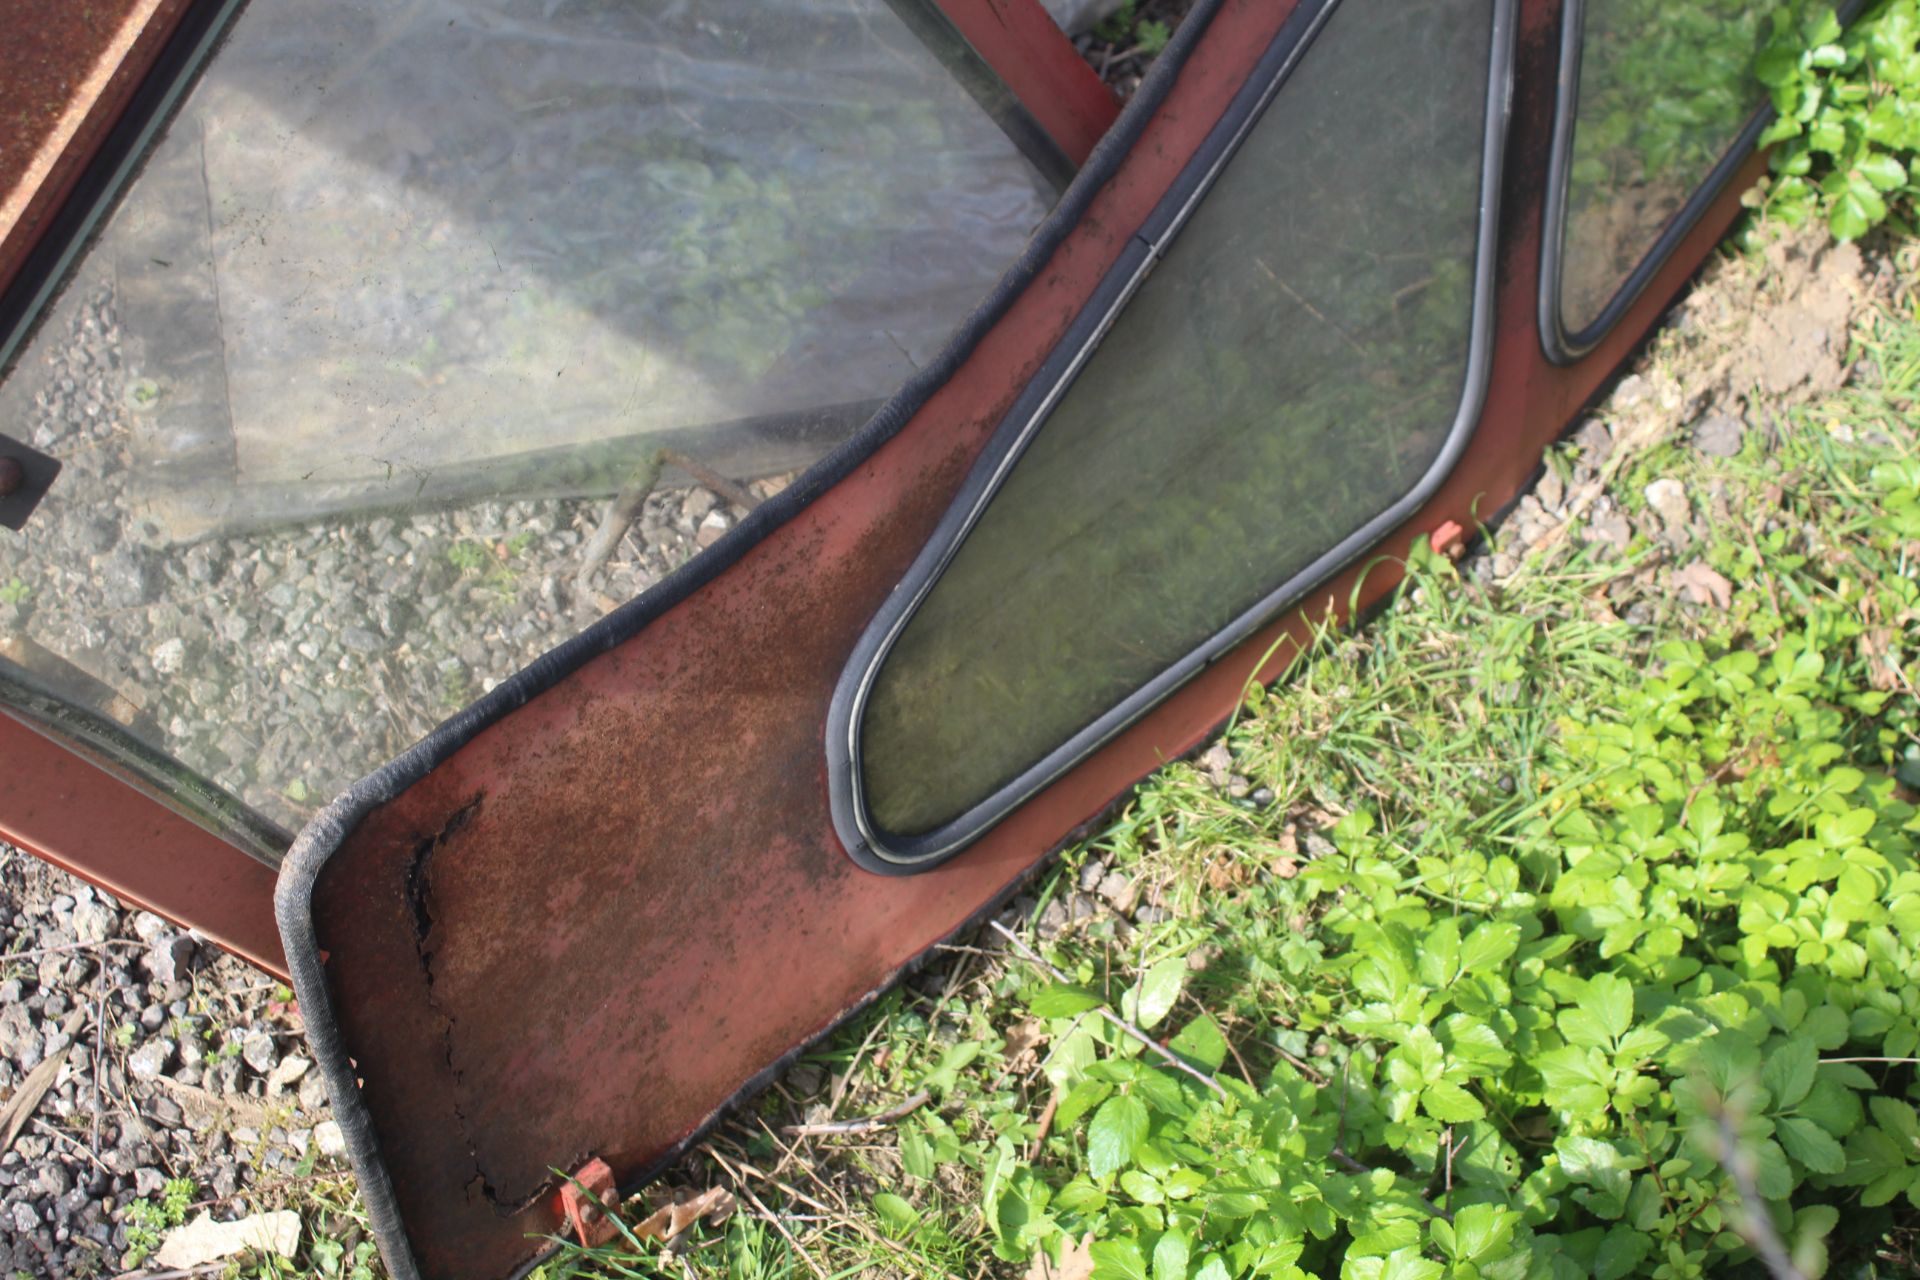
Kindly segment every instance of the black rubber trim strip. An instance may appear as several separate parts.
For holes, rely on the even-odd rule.
[[[332,801],[298,835],[282,863],[275,898],[276,916],[312,1054],[323,1079],[368,1211],[369,1224],[392,1280],[421,1280],[374,1129],[360,1096],[354,1068],[332,1001],[312,914],[312,894],[323,867],[368,814],[396,798],[485,730],[585,665],[644,631],[647,626],[732,567],[753,548],[867,461],[954,375],[1081,222],[1096,196],[1121,166],[1225,0],[1199,0],[1053,210],[987,298],[959,327],[938,358],[912,377],[864,427],[778,494],[764,502],[712,546],[653,587],[549,651]],[[765,1082],[765,1072],[746,1083],[692,1135],[629,1183],[643,1183],[709,1132],[733,1104]],[[792,1052],[816,1043],[864,1006],[862,1002]]]
[[[1564,366],[1576,363],[1602,342],[1725,190],[1757,148],[1760,137],[1778,115],[1769,100],[1749,119],[1730,146],[1692,195],[1668,221],[1647,251],[1593,320],[1577,331],[1568,332],[1561,298],[1574,137],[1577,121],[1586,0],[1564,0],[1555,112],[1543,224],[1538,321],[1543,351],[1551,362]],[[1866,0],[1844,0],[1836,10],[1844,27],[1865,7]]]
[[[932,832],[904,838],[879,831],[866,810],[861,772],[860,730],[866,699],[895,641],[939,579],[994,495],[1113,322],[1285,83],[1341,0],[1305,0],[1276,35],[1250,80],[1134,241],[1002,422],[927,545],[859,642],[842,676],[829,713],[827,756],[832,814],[840,838],[857,864],[880,874],[911,874],[930,869],[958,852],[1206,668],[1365,552],[1434,494],[1462,455],[1482,411],[1490,378],[1501,183],[1510,104],[1517,3],[1496,0],[1491,25],[1470,341],[1462,395],[1446,441],[1430,467],[1407,493],[1261,599],[1220,631],[995,792]]]
[[[110,209],[145,162],[154,139],[173,114],[247,0],[194,0],[93,156],[60,207],[49,215],[47,225],[0,300],[0,378],[4,376],[23,344],[66,283],[71,268]]]

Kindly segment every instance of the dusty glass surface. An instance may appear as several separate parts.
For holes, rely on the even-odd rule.
[[[1766,96],[1752,70],[1774,12],[1785,8],[1783,0],[1586,0],[1561,279],[1561,319],[1570,334],[1589,328],[1668,223],[1727,151]]]
[[[0,533],[0,683],[49,691],[103,715],[289,825],[488,687],[709,543],[789,474],[844,437],[938,348],[1023,245],[1055,193],[884,0],[418,0],[253,0],[0,390],[0,429],[62,458],[67,468],[23,534]],[[604,498],[625,489],[636,519],[603,521]]]
[[[1203,642],[1408,491],[1438,455],[1456,415],[1466,372],[1492,9],[1488,0],[1346,0],[1338,9],[1233,161],[1042,427],[881,666],[862,724],[863,776],[870,813],[882,831],[923,834],[991,794]]]

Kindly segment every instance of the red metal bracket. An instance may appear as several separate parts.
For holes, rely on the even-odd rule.
[[[1118,115],[1120,103],[1037,0],[935,0],[940,10],[1076,166],[1084,161]]]
[[[189,927],[249,963],[284,979],[287,967],[272,909],[276,870],[180,814],[140,787],[7,714],[0,715],[0,837],[131,903]]]
[[[1465,530],[1459,522],[1448,519],[1436,527],[1430,536],[1430,544],[1433,551],[1451,560],[1459,560],[1465,551]]]
[[[583,1247],[590,1248],[609,1242],[619,1231],[607,1208],[617,1205],[617,1190],[612,1171],[605,1161],[596,1157],[574,1173],[559,1191],[560,1208],[570,1228]]]

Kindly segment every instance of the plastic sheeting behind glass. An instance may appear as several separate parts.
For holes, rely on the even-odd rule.
[[[1778,0],[1586,0],[1560,285],[1562,323],[1570,334],[1590,327],[1666,226],[1728,150],[1766,96],[1752,69],[1775,12],[1786,7]]]
[[[990,796],[1204,642],[1413,488],[1439,454],[1459,410],[1468,360],[1492,14],[1489,0],[1345,0],[1033,440],[883,662],[860,729],[867,811],[882,832],[910,836],[930,832]]]
[[[841,440],[936,351],[1021,248],[1055,194],[965,89],[883,0],[252,0],[0,389],[0,427],[62,458],[67,468],[23,534],[0,534],[0,677],[92,709],[288,823],[414,740],[443,716],[712,541],[773,484]],[[660,480],[624,538],[603,524],[598,497]],[[678,488],[716,472],[715,492]]]

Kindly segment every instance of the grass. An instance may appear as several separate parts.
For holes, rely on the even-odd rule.
[[[1475,909],[1475,886],[1538,855],[1544,818],[1590,792],[1599,771],[1580,774],[1564,743],[1568,725],[1607,724],[1672,641],[1768,652],[1836,599],[1862,603],[1868,623],[1840,647],[1857,678],[1885,684],[1890,712],[1856,719],[1857,754],[1920,761],[1909,678],[1899,667],[1914,617],[1866,615],[1912,594],[1907,547],[1869,534],[1884,527],[1885,501],[1866,480],[1876,462],[1914,458],[1920,435],[1920,321],[1881,312],[1858,335],[1866,384],[1783,416],[1783,437],[1769,450],[1752,430],[1739,458],[1704,458],[1675,437],[1651,443],[1618,469],[1611,492],[1633,515],[1644,510],[1646,484],[1668,475],[1725,513],[1705,542],[1679,553],[1643,537],[1612,559],[1573,536],[1558,540],[1502,582],[1480,581],[1424,556],[1400,602],[1361,631],[1329,637],[1275,689],[1252,689],[1219,754],[1163,769],[1099,835],[1068,851],[1027,902],[1018,929],[1076,984],[1158,1035],[1207,1016],[1224,1037],[1221,1078],[1324,1080],[1361,1049],[1340,1020],[1354,1002],[1347,938],[1328,924],[1329,902],[1301,886],[1340,858],[1369,869],[1341,890],[1417,897],[1437,916]],[[740,1196],[732,1218],[695,1227],[672,1249],[568,1249],[544,1268],[545,1280],[608,1276],[1082,1275],[1086,1267],[1027,1256],[1043,1232],[1006,1219],[1010,1210],[1071,1219],[1018,1187],[1028,1178],[1060,1196],[1089,1162],[1088,1131],[1063,1115],[1090,1064],[1122,1052],[1097,1017],[1042,1017],[1052,985],[1035,964],[989,934],[949,953],[821,1048],[668,1179],[690,1190],[724,1185]],[[1914,1265],[1914,1214],[1868,1212],[1835,1262],[1848,1276],[1908,1275]],[[1039,941],[1034,931],[1096,861],[1163,917],[1138,927],[1105,906]],[[1696,559],[1740,585],[1727,609],[1683,602],[1670,576]],[[859,1134],[791,1136],[785,1127],[884,1112],[922,1090],[930,1100],[904,1119]],[[1130,1262],[1107,1255],[1095,1276],[1129,1274]],[[1910,1073],[1881,1080],[1891,1097],[1911,1087]],[[1675,343],[1662,339],[1652,360],[1676,359]],[[1895,660],[1872,668],[1876,643]],[[1173,1003],[1153,1009],[1155,982]]]

